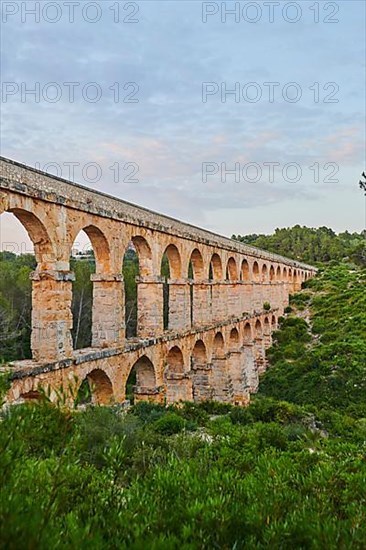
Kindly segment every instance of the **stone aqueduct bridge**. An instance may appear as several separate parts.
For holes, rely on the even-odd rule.
[[[303,281],[315,274],[315,268],[234,241],[33,169],[2,157],[0,176],[0,213],[11,211],[26,229],[34,245],[37,268],[32,274],[32,360],[13,363],[8,401],[37,397],[40,386],[48,391],[51,399],[56,399],[61,386],[70,404],[84,378],[92,382],[93,400],[98,403],[121,402],[125,399],[126,381],[133,367],[136,372],[135,398],[162,401],[214,399],[244,405],[258,386],[258,376],[266,367],[265,350],[271,343],[271,335],[288,301],[289,294],[299,289]],[[72,322],[71,304],[73,274],[70,270],[70,256],[75,238],[82,229],[88,236],[95,252],[96,268],[93,276],[92,346],[86,349],[73,350],[71,334]],[[137,338],[125,339],[124,286],[121,268],[125,251],[132,241],[139,257]],[[168,259],[170,271],[168,329],[163,329],[163,280],[161,276],[161,263],[164,253]],[[263,308],[265,301],[271,305],[269,311]],[[188,278],[190,264],[194,278]]]

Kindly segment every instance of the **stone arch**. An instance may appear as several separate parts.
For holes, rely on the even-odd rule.
[[[161,259],[160,272],[163,288],[162,287],[163,327],[164,330],[182,330],[186,329],[191,325],[193,312],[192,305],[193,288],[187,280],[182,278],[183,271],[181,254],[177,246],[173,244],[169,244],[165,249]]]
[[[191,362],[193,363],[197,363],[202,365],[206,365],[207,363],[207,352],[206,347],[203,341],[203,340],[200,339],[196,341],[191,354]]]
[[[227,262],[226,273],[226,279],[232,281],[237,281],[238,279],[238,274],[237,265],[235,259],[232,257],[230,257]]]
[[[156,376],[154,366],[151,360],[145,355],[142,355],[133,365],[130,372],[135,368],[136,374],[136,385],[141,388],[148,388],[153,389],[156,385]]]
[[[211,320],[216,321],[222,318],[223,312],[225,305],[223,302],[223,289],[220,283],[223,282],[224,277],[222,260],[219,254],[215,253],[211,257],[209,269],[209,281],[215,283],[210,285],[207,294],[206,300],[208,312],[208,316]]]
[[[40,401],[44,397],[42,393],[40,391],[36,390],[30,390],[30,391],[20,394],[19,399],[20,400],[22,400],[26,402],[36,402]]]
[[[171,244],[166,247],[161,259],[160,266],[160,273],[163,283],[163,309],[162,313],[163,317],[163,329],[167,330],[170,326],[171,317],[170,312],[170,282],[172,278],[176,280],[181,276],[181,262],[180,255],[176,246]]]
[[[283,281],[287,281],[288,276],[287,272],[287,268],[285,266],[283,269],[282,277]]]
[[[124,282],[125,298],[125,330],[127,338],[150,336],[155,329],[160,330],[156,325],[156,318],[154,327],[152,327],[152,311],[157,305],[154,294],[155,288],[154,284],[150,284],[153,274],[153,264],[151,247],[144,237],[136,234],[132,236],[126,248],[123,258],[123,265],[122,269]],[[163,313],[161,312],[161,329],[163,324]],[[161,310],[164,308],[161,302]]]
[[[249,281],[250,279],[250,269],[248,261],[245,259],[243,259],[241,266],[241,280],[244,281]]]
[[[244,343],[249,344],[247,343],[251,343],[253,339],[252,334],[252,328],[250,323],[248,321],[244,326],[243,337]]]
[[[82,382],[79,387],[79,396],[80,394],[80,389],[86,385],[88,385],[92,404],[103,405],[108,405],[112,403],[114,398],[114,395],[112,383],[109,377],[105,372],[105,371],[99,368],[96,368],[89,372],[86,377]]]
[[[238,348],[239,346],[239,333],[237,329],[235,327],[231,329],[230,334],[230,344],[231,348]]]
[[[188,278],[190,279],[189,294],[190,305],[189,309],[190,325],[193,326],[199,324],[203,324],[207,316],[207,311],[202,310],[202,298],[205,304],[207,297],[206,292],[206,288],[200,284],[203,280],[205,271],[204,270],[204,264],[201,252],[196,247],[191,254],[188,266]]]
[[[271,325],[270,320],[268,316],[265,316],[263,324],[263,334],[264,342],[263,340],[264,345],[266,348],[270,347],[272,343],[271,332]]]
[[[270,281],[274,281],[276,277],[275,276],[275,270],[273,265],[270,266],[269,275],[269,279]]]
[[[49,226],[41,220],[42,212],[39,216],[24,208],[12,207],[2,212],[6,215],[13,216],[19,223],[33,245],[33,250],[36,261],[34,267],[29,262],[29,267],[36,270],[30,274],[32,289],[30,296],[31,306],[25,303],[24,314],[28,313],[27,320],[25,326],[28,330],[23,332],[23,338],[27,340],[23,348],[21,359],[29,358],[29,352],[28,343],[30,338],[31,355],[34,361],[45,362],[54,362],[71,356],[72,350],[71,328],[72,324],[71,303],[71,284],[72,276],[68,271],[68,264],[63,261],[63,271],[60,271],[56,261],[66,258],[61,256],[62,248],[50,237],[55,234],[55,225],[49,220]],[[29,335],[28,329],[29,325],[29,315],[31,319],[31,330]],[[52,324],[50,320],[50,310],[52,310]],[[30,200],[25,199],[25,203],[30,203]]]
[[[254,328],[255,334],[255,338],[262,338],[263,334],[263,330],[261,321],[258,318],[257,320]]]
[[[203,279],[204,275],[204,264],[202,255],[200,251],[196,248],[192,251],[190,258],[190,263],[192,267],[192,271],[193,277],[194,280],[198,280]]]
[[[212,381],[213,395],[216,400],[225,402],[229,402],[232,397],[231,393],[232,389],[231,379],[229,373],[229,366],[228,359],[225,352],[225,343],[223,335],[220,331],[215,334],[213,345],[212,368]]]
[[[123,315],[122,294],[122,277],[120,269],[116,272],[115,257],[115,250],[111,250],[109,242],[111,232],[108,225],[85,224],[85,218],[76,218],[73,226],[70,216],[68,232],[71,236],[70,259],[71,268],[75,275],[72,291],[72,302],[71,307],[73,318],[73,325],[72,332],[74,349],[90,347],[105,347],[120,341],[123,337],[122,319]],[[78,246],[75,253],[75,245],[83,245],[82,251]],[[83,238],[87,237],[87,243]],[[80,236],[81,241],[77,242]]]
[[[151,360],[145,355],[144,355],[134,362],[131,368],[127,379],[125,388],[126,396],[129,400],[135,402],[144,400],[155,401],[158,393],[156,386],[156,375],[154,366]]]
[[[244,378],[244,382],[245,386],[248,391],[256,391],[258,384],[258,375],[255,363],[255,342],[253,336],[253,328],[251,322],[246,322],[244,326],[243,333],[243,356]]]
[[[292,278],[293,274],[292,275],[292,270],[290,267],[288,270],[288,281],[292,282]]]
[[[77,228],[72,237],[70,247],[70,256],[72,256],[72,248],[80,232],[84,232],[88,237],[95,256],[95,269],[96,273],[108,273],[110,270],[110,248],[109,243],[103,231],[93,224],[89,225],[85,225]]]
[[[265,349],[268,344],[268,336],[267,331],[263,331],[263,326],[260,320],[261,319],[257,319],[255,324],[254,331],[255,336],[254,337],[254,350],[255,362],[258,375],[265,370]]]
[[[255,281],[259,281],[260,279],[259,265],[257,261],[254,261],[252,270],[253,276],[253,280]]]
[[[230,330],[229,337],[229,352],[227,360],[227,383],[226,387],[228,394],[228,400],[233,402],[237,405],[242,404],[247,398],[245,390],[246,381],[243,369],[244,363],[240,341],[238,328],[234,327]]]
[[[103,273],[110,271],[110,249],[108,241],[104,234],[100,229],[93,225],[89,225],[91,226],[84,227],[83,230],[89,238],[93,248],[95,256],[96,264],[96,272],[98,273],[102,272]]]
[[[173,346],[167,354],[166,359],[166,364],[170,374],[184,374],[184,360],[183,355],[181,349],[177,346]]]
[[[125,337],[129,338],[137,337],[138,325],[138,278],[140,275],[140,259],[135,246],[132,241],[130,241],[123,255],[122,266],[124,297],[124,315]]]
[[[90,230],[87,228],[83,228],[76,235],[72,244],[70,260],[70,268],[73,273],[71,308],[72,318],[73,319],[71,332],[73,344],[73,349],[83,349],[92,346],[94,329],[93,322],[96,313],[95,304],[95,290],[98,284],[94,281],[96,270],[103,271],[103,265],[100,260],[100,256],[98,251],[104,237],[96,228]],[[86,238],[84,242],[79,242]],[[78,248],[82,244],[82,248]]]
[[[221,357],[225,355],[225,345],[224,338],[221,332],[217,332],[215,335],[213,342],[213,355],[217,357]]]
[[[276,330],[277,326],[277,320],[275,315],[272,315],[271,320],[271,324],[272,330]]]
[[[5,305],[0,301],[0,316],[1,320],[0,339],[1,348],[3,339],[13,343],[16,354],[14,358],[21,360],[31,358],[34,351],[31,341],[35,318],[31,327],[29,321],[38,305],[43,294],[41,290],[37,296],[33,295],[37,284],[33,278],[32,271],[37,270],[36,276],[40,277],[40,272],[53,267],[46,261],[52,259],[52,247],[44,226],[33,214],[18,209],[14,211],[4,211],[0,210],[0,237],[2,237],[1,230],[1,224],[5,222],[5,227],[9,224],[10,231],[8,235],[13,242],[0,240],[1,249],[5,254],[9,253],[12,258],[14,254],[26,255],[27,259],[24,263],[24,274],[26,278],[27,292],[24,292],[21,309],[15,308],[18,312],[17,316],[8,315],[6,303],[9,307],[17,297],[17,285],[8,289],[8,294],[4,295]],[[47,333],[47,323],[43,327],[40,343],[46,341]],[[20,212],[25,213],[22,222]],[[41,360],[41,354],[37,355]]]
[[[165,254],[168,260],[169,264],[170,277],[173,279],[178,279],[182,276],[182,271],[181,256],[178,249],[176,245],[170,243],[166,248],[164,252],[163,257]]]
[[[165,363],[166,365],[164,376],[166,384],[166,395],[167,403],[173,403],[189,399],[192,394],[192,390],[190,386],[190,391],[188,394],[188,380],[185,375],[184,360],[181,349],[176,345],[171,348],[167,354]]]
[[[138,257],[139,265],[139,273],[141,277],[152,275],[152,255],[151,248],[147,241],[143,236],[136,235],[131,238],[131,241],[136,251]]]
[[[268,269],[266,264],[265,263],[262,265],[261,274],[262,281],[267,281],[268,279]]]
[[[277,266],[276,273],[276,280],[279,281],[281,280],[281,270],[280,266]]]
[[[28,233],[29,237],[32,242],[34,247],[34,251],[37,263],[37,270],[41,271],[51,268],[55,258],[53,247],[49,234],[45,226],[35,214],[26,210],[18,208],[11,208],[8,212],[14,215],[19,221]]]
[[[191,365],[192,387],[192,392],[193,400],[196,402],[212,399],[211,378],[211,370],[208,364],[206,347],[203,341],[200,339],[196,341],[191,354]]]
[[[211,258],[210,264],[211,268],[212,275],[212,279],[216,281],[218,280],[222,280],[223,275],[222,270],[222,262],[220,256],[216,253],[214,253]]]

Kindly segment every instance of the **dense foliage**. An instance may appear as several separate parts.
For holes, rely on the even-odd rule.
[[[361,265],[366,265],[366,231],[364,234],[344,232],[337,235],[332,229],[326,227],[314,228],[303,227],[297,225],[291,228],[286,228],[276,229],[274,234],[270,235],[254,234],[242,236],[233,234],[232,238],[250,245],[302,261],[310,263],[328,262],[332,260],[340,260],[347,258]]]
[[[246,409],[212,402],[171,407],[140,403],[127,412],[119,407],[67,411],[46,402],[14,406],[3,413],[0,425],[0,528],[1,546],[8,549],[111,549],[260,549],[365,549],[366,535],[365,291],[365,271],[346,265],[331,265],[292,299],[291,308],[300,318],[291,313],[284,318],[269,354],[271,365],[260,383],[260,392]]]
[[[9,252],[0,252],[0,360],[10,360],[26,358],[30,358],[31,310],[31,282],[29,276],[36,266],[36,262],[33,255],[27,254],[18,256]]]

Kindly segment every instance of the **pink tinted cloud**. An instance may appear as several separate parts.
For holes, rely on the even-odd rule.
[[[347,126],[339,129],[326,136],[321,139],[308,141],[303,144],[305,148],[317,152],[320,161],[322,159],[326,162],[335,162],[340,165],[345,165],[358,163],[364,159],[365,141],[362,128],[357,126]]]

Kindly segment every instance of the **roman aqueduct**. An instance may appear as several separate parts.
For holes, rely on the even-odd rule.
[[[102,404],[124,401],[128,376],[133,368],[136,373],[135,398],[171,403],[175,401],[212,399],[244,405],[258,386],[258,375],[266,369],[265,349],[271,345],[271,335],[288,302],[289,294],[300,289],[302,282],[315,274],[316,268],[257,249],[39,171],[2,157],[0,176],[0,213],[10,212],[22,223],[33,243],[38,268],[32,274],[32,360],[14,362],[11,366],[11,386],[7,398],[8,402],[37,397],[42,387],[52,399],[57,399],[61,387],[71,404],[80,384],[86,379],[92,383],[93,401]],[[70,269],[70,255],[75,238],[82,229],[88,235],[95,255],[95,272],[92,276],[93,289],[92,342],[89,348],[74,350],[71,336],[72,322],[71,304],[74,275]],[[138,255],[139,275],[137,282],[137,337],[125,337],[124,283],[121,268],[124,252],[132,244]],[[162,255],[167,257],[170,271],[167,327],[163,321],[163,280],[161,276]]]

